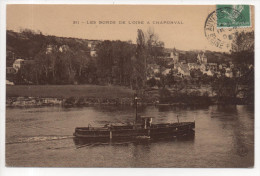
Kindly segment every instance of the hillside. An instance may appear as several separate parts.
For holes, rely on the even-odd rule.
[[[62,84],[93,84],[106,85],[110,84],[115,85],[128,86],[132,88],[144,85],[145,76],[144,67],[144,58],[148,59],[158,58],[155,63],[164,65],[157,56],[161,56],[171,53],[174,49],[155,46],[151,49],[147,49],[148,44],[143,47],[143,51],[137,52],[141,49],[135,44],[119,40],[113,41],[107,40],[103,41],[82,39],[51,36],[47,36],[30,30],[24,30],[19,33],[11,31],[7,31],[7,58],[6,56],[7,67],[11,67],[16,59],[23,59],[21,69],[15,74],[8,74],[8,80],[17,84],[49,84],[53,85]],[[205,51],[208,63],[225,63],[229,62],[231,57],[224,53],[209,51]],[[204,51],[185,51],[176,49],[179,54],[179,62],[193,63],[197,62],[197,58],[198,54]],[[145,53],[144,55],[139,53]]]
[[[70,48],[72,48],[76,50],[89,51],[88,44],[90,40],[74,38],[59,37],[53,36],[47,36],[43,35],[40,33],[36,33],[32,31],[28,30],[24,30],[23,32],[19,33],[7,30],[6,36],[7,58],[6,56],[7,62],[7,66],[10,66],[15,58],[21,58],[27,60],[31,59],[30,60],[35,58],[38,53],[45,50],[48,44],[49,45],[55,45],[59,46],[66,45]]]
[[[34,59],[37,54],[42,51],[46,49],[47,45],[55,45],[59,46],[66,45],[70,48],[74,48],[77,52],[79,50],[89,52],[90,48],[87,46],[91,42],[99,42],[96,40],[91,40],[75,38],[60,37],[52,36],[47,36],[28,30],[24,30],[23,32],[19,33],[8,30],[6,35],[7,42],[7,66],[11,66],[15,58],[22,58],[26,60],[30,59]],[[230,57],[228,54],[220,53],[221,52],[205,51],[206,55],[208,59],[208,62],[214,62],[218,63],[230,61]],[[195,50],[186,51],[182,50],[177,50],[178,53],[180,53],[180,60],[184,60],[187,62],[196,62],[197,55],[203,51]],[[165,48],[165,52],[171,52],[174,48]]]

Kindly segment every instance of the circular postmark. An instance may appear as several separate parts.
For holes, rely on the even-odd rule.
[[[243,23],[245,20],[244,16],[237,10],[229,7],[225,7],[223,8],[219,8],[215,11],[209,14],[205,22],[204,29],[205,36],[210,43],[211,44],[221,49],[231,49],[232,42],[234,38],[234,36],[237,31],[237,27],[233,26],[232,25],[235,19],[235,22]],[[222,23],[217,23],[220,22]]]

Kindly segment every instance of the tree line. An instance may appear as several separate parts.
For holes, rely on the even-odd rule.
[[[17,55],[32,61],[24,65],[24,68],[10,78],[17,84],[93,84],[104,85],[111,84],[131,87],[133,89],[143,89],[147,87],[157,85],[164,88],[167,85],[173,88],[178,92],[179,88],[188,84],[185,81],[181,83],[175,80],[172,72],[165,76],[160,74],[160,81],[151,80],[147,80],[147,70],[148,64],[156,64],[164,68],[166,64],[164,59],[165,53],[164,43],[160,41],[158,35],[150,28],[145,32],[139,29],[137,30],[136,45],[129,41],[119,41],[121,40],[111,41],[107,40],[98,42],[95,48],[98,57],[91,57],[88,45],[89,40],[70,38],[64,38],[52,36],[45,36],[30,30],[25,30],[20,33],[16,33],[9,31],[7,37],[7,50],[11,50]],[[205,83],[211,85],[219,100],[223,100],[223,96],[233,100],[242,90],[250,103],[254,100],[254,69],[248,69],[248,65],[254,65],[254,32],[242,33],[235,34],[230,57],[243,76],[238,78],[214,77],[210,79],[202,77]],[[46,49],[50,44],[52,48],[51,52],[46,52]],[[13,57],[7,55],[7,63]],[[190,58],[189,55],[194,56],[191,52],[185,57]],[[246,91],[244,91],[245,87],[239,85],[246,85]],[[63,47],[62,52],[59,47]]]
[[[101,84],[115,84],[124,86],[128,86],[132,88],[140,88],[145,86],[146,82],[146,74],[147,64],[149,63],[159,55],[163,55],[163,42],[158,41],[158,37],[150,28],[145,34],[142,30],[138,29],[137,34],[136,45],[128,41],[119,41],[121,40],[111,41],[107,40],[98,42],[94,49],[97,51],[97,57],[90,57],[90,49],[88,46],[88,41],[83,39],[63,38],[52,36],[45,36],[40,32],[37,33],[31,30],[26,29],[17,34],[9,30],[9,35],[7,35],[7,46],[18,56],[20,56],[26,60],[26,64],[11,79],[17,84]],[[12,56],[7,56],[7,63],[13,63]],[[48,47],[51,47],[50,52],[46,52]],[[59,49],[63,47],[62,51]]]

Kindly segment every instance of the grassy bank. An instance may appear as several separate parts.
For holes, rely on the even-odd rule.
[[[103,98],[124,98],[129,97],[129,98],[133,97],[134,91],[128,88],[116,86],[107,86],[87,85],[17,85],[13,86],[7,86],[6,89],[6,96],[9,97],[38,97],[59,98],[79,97],[86,98],[90,97]]]

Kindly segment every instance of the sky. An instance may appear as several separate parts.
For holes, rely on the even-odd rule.
[[[226,52],[226,49],[221,49],[211,44],[205,36],[204,31],[205,22],[209,14],[215,10],[216,6],[212,5],[196,6],[169,6],[165,5],[159,6],[155,5],[151,6],[131,5],[133,6],[125,5],[7,5],[7,29],[15,31],[26,28],[41,32],[46,35],[52,35],[66,37],[72,37],[88,39],[107,40],[124,40],[122,41],[132,40],[135,44],[137,35],[137,29],[141,29],[146,32],[150,27],[159,36],[159,40],[164,42],[166,48],[174,48],[182,50],[204,50],[221,51]],[[160,22],[163,21],[170,21],[178,24],[152,24],[155,22]],[[99,21],[109,21],[113,24],[100,24]],[[125,24],[119,24],[119,21],[125,21]],[[135,24],[142,22],[145,24]],[[146,24],[149,20],[150,24]]]

